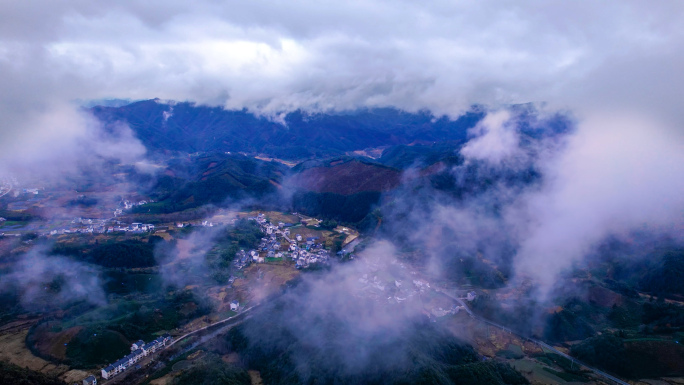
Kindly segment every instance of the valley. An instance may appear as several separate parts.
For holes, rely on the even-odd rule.
[[[521,168],[493,168],[466,157],[460,124],[476,124],[476,115],[469,114],[454,122],[432,122],[428,136],[423,116],[377,110],[375,118],[395,124],[416,119],[403,138],[388,139],[376,125],[350,130],[368,140],[325,151],[325,137],[307,153],[271,151],[269,138],[273,123],[261,121],[263,133],[250,145],[213,142],[204,137],[216,129],[206,125],[188,154],[188,143],[150,142],[152,171],[131,164],[108,162],[103,170],[77,178],[38,181],[27,178],[5,178],[0,195],[0,358],[14,371],[25,370],[48,381],[73,384],[93,374],[101,384],[193,384],[199,378],[221,377],[228,384],[356,383],[533,384],[683,384],[684,294],[677,280],[684,262],[681,248],[664,239],[644,257],[638,233],[628,242],[607,240],[594,257],[555,273],[516,272],[517,240],[503,218],[523,194],[541,189],[544,170],[533,163]],[[148,101],[128,106],[93,109],[106,123],[124,117],[143,138],[146,130],[172,133],[186,120],[159,122],[156,113],[195,114],[200,121],[218,110]],[[372,112],[312,118],[286,135],[303,135],[321,122],[345,127]],[[552,116],[548,133],[532,125],[519,134],[530,143],[565,136],[564,119]],[[161,339],[166,342],[154,351],[131,349],[131,344]],[[554,288],[542,296],[539,281],[554,276]],[[220,119],[253,119],[233,112]],[[428,143],[432,135],[444,135],[439,143]]]

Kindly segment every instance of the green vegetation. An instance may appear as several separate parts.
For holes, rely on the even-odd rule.
[[[345,195],[327,192],[322,193],[312,192],[298,192],[293,195],[293,204],[294,210],[313,216],[319,216],[349,223],[357,223],[364,219],[372,209],[379,201],[382,193],[378,191],[366,191],[349,195]]]
[[[34,354],[49,360],[66,363],[77,368],[89,368],[111,362],[119,358],[128,351],[131,342],[141,339],[148,341],[154,338],[162,331],[170,331],[193,319],[208,314],[212,309],[188,289],[169,293],[163,297],[158,297],[145,301],[132,301],[122,300],[108,305],[90,309],[76,309],[68,311],[59,325],[51,328],[52,333],[76,326],[84,327],[68,343],[66,350],[66,357],[54,357],[48,352],[38,350],[36,346],[50,338],[41,332],[40,324],[31,328],[26,340],[27,344]]]
[[[286,169],[284,165],[274,162],[267,162],[256,159],[234,154],[229,156],[220,152],[202,157],[176,159],[171,162],[165,175],[159,177],[153,189],[153,195],[157,202],[135,207],[133,213],[172,213],[209,204],[222,204],[226,199],[261,198],[268,194],[276,192],[276,186],[280,184]]]
[[[632,328],[633,329],[637,328],[642,322],[642,307],[633,302],[627,302],[623,305],[619,306],[616,304],[613,305],[607,317],[611,322],[614,327],[622,329]]]
[[[547,319],[546,326],[544,330],[544,337],[552,341],[557,341],[580,340],[594,335],[595,331],[588,317],[600,310],[594,307],[589,304],[574,297],[565,303],[562,310],[553,314]]]
[[[219,283],[226,283],[229,278],[229,268],[230,264],[234,259],[237,252],[241,249],[252,249],[257,247],[262,237],[265,236],[256,222],[245,219],[241,219],[236,221],[234,226],[227,227],[215,240],[215,244],[212,248],[206,255],[206,259],[213,272],[213,278]]]
[[[338,226],[338,222],[335,220],[324,220],[320,223],[320,227],[327,230],[331,230],[337,227]]]
[[[529,381],[508,364],[492,361],[472,363],[457,366],[447,369],[449,382],[440,382],[448,384],[451,383],[461,385],[498,384],[515,385],[529,384]],[[439,382],[434,382],[427,378],[421,378],[417,384],[433,384]]]
[[[25,385],[66,385],[66,383],[56,377],[47,375],[39,372],[33,371],[27,368],[22,368],[16,365],[4,361],[0,361],[0,384]]]
[[[567,382],[587,382],[590,380],[585,376],[584,376],[572,373],[565,372],[561,372],[548,368],[544,368],[542,369],[566,381]]]
[[[8,221],[22,222],[27,222],[36,218],[33,215],[25,211],[1,210],[0,211],[0,217],[4,218]]]
[[[156,261],[154,257],[154,249],[156,244],[160,242],[166,242],[162,238],[155,236],[148,236],[145,243],[140,239],[126,239],[122,240],[114,238],[104,243],[98,243],[92,244],[80,238],[74,238],[74,240],[67,242],[61,242],[54,245],[51,251],[52,254],[71,256],[82,261],[110,268],[131,268],[150,267],[156,265]]]
[[[67,345],[66,356],[69,363],[74,367],[87,368],[96,366],[104,363],[113,362],[130,352],[130,343],[120,333],[100,327],[90,327],[82,329]]]
[[[462,157],[458,154],[458,150],[462,142],[447,143],[441,142],[436,144],[426,145],[400,145],[391,147],[383,151],[381,158],[378,161],[388,166],[403,169],[417,165],[430,165],[441,161],[450,165],[458,164],[462,163]]]
[[[193,362],[191,367],[187,370],[185,370],[177,377],[173,381],[172,385],[247,385],[251,384],[249,374],[243,369],[224,363],[219,357],[214,354],[206,354],[201,358]]]
[[[494,361],[482,362],[471,346],[465,344],[439,325],[422,319],[407,322],[402,331],[388,330],[365,332],[355,327],[349,330],[348,320],[339,319],[333,314],[313,316],[303,320],[298,310],[301,286],[292,288],[294,295],[279,297],[257,312],[245,323],[232,329],[226,338],[232,348],[240,354],[250,369],[258,370],[265,383],[277,385],[284,384],[339,384],[343,383],[372,384],[528,384],[527,380],[508,365]],[[294,318],[306,325],[305,329],[299,331],[297,326],[287,325]],[[354,314],[345,314],[353,319]]]
[[[292,111],[283,117],[287,128],[264,117],[259,117],[245,110],[226,110],[220,107],[201,106],[185,102],[173,104],[173,115],[165,120],[163,114],[171,109],[169,105],[149,100],[137,102],[121,107],[93,107],[92,112],[103,122],[111,125],[121,121],[127,123],[150,151],[165,151],[189,153],[215,151],[237,151],[266,154],[276,158],[295,159],[341,155],[345,152],[381,146],[419,142],[461,141],[466,139],[467,129],[474,126],[484,115],[479,111],[470,112],[455,120],[444,117],[435,118],[429,111],[410,113],[391,108],[366,109],[336,113],[311,114],[301,111]]]
[[[670,303],[666,303],[661,297],[659,300],[652,302],[646,302],[643,304],[642,317],[642,323],[648,326],[647,331],[652,332],[660,331],[663,332],[671,332],[683,327],[684,327],[684,307],[682,306]]]
[[[602,335],[590,338],[572,347],[571,354],[590,365],[593,365],[611,372],[624,374],[625,358],[625,350],[624,345],[621,339],[611,334],[604,334]]]
[[[502,350],[497,352],[496,354],[498,357],[502,357],[508,359],[519,359],[524,357],[525,356],[523,352],[521,347],[518,345],[509,344],[508,349]]]
[[[579,344],[572,347],[571,354],[591,365],[617,374],[629,378],[651,378],[663,376],[671,376],[682,375],[684,371],[682,364],[684,360],[684,347],[674,341],[649,339],[640,339],[624,340],[612,334],[604,334],[586,340]]]
[[[684,249],[671,250],[666,251],[662,259],[655,268],[651,268],[645,276],[641,280],[639,285],[642,290],[653,293],[668,293],[684,295]]]
[[[119,242],[103,244],[98,246],[89,253],[86,261],[106,267],[117,267],[134,268],[155,266],[156,262],[154,256],[154,243],[150,242],[143,242],[135,240],[127,240]]]

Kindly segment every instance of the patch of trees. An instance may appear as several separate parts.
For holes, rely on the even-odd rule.
[[[642,323],[642,307],[635,303],[631,302],[628,302],[621,306],[616,305],[618,304],[613,305],[607,316],[608,320],[613,324],[613,326],[621,329],[636,328]]]
[[[547,318],[544,333],[544,338],[554,341],[580,340],[594,335],[595,331],[589,317],[596,313],[596,309],[581,300],[574,298],[565,303],[562,310],[551,315]]]
[[[4,361],[0,361],[0,384],[25,385],[68,385],[64,382],[56,377],[31,370],[27,368],[22,368],[16,365]]]
[[[372,209],[380,200],[382,192],[372,191],[368,191],[349,195],[345,195],[332,193],[300,192],[294,194],[292,200],[294,210],[313,216],[318,216],[348,223],[356,223],[361,221],[370,213]]]
[[[121,333],[101,327],[88,327],[83,329],[67,344],[66,353],[67,360],[71,366],[81,368],[88,368],[107,363],[113,362],[130,352],[130,345],[127,339]]]
[[[470,304],[472,311],[485,318],[506,326],[524,335],[532,335],[533,327],[533,321],[537,313],[538,305],[533,299],[522,299],[516,303],[514,307],[507,308],[503,308],[498,300],[485,293],[479,293],[477,297]]]
[[[623,342],[620,338],[612,334],[604,334],[587,339],[576,345],[571,348],[571,354],[586,363],[609,371],[613,373],[621,374],[625,374],[624,366],[625,366],[626,353]]]
[[[82,195],[77,198],[66,203],[67,207],[76,207],[74,206],[90,207],[95,206],[98,202],[97,198],[92,197],[88,197],[84,195]]]
[[[154,250],[156,243],[162,241],[161,237],[151,236],[148,242],[134,239],[129,239],[117,241],[110,241],[105,243],[92,245],[80,243],[59,243],[54,246],[51,251],[52,254],[71,256],[83,261],[109,268],[133,268],[150,267],[156,265],[156,261],[154,257]]]
[[[98,246],[90,252],[86,260],[89,262],[103,266],[116,268],[120,267],[127,268],[131,268],[150,267],[155,265],[156,261],[154,257],[154,243],[150,242],[143,242],[136,240],[126,240],[120,242],[103,244]]]
[[[147,341],[157,332],[164,330],[173,330],[188,321],[210,313],[211,307],[202,301],[191,291],[185,290],[174,292],[163,299],[152,303],[142,304],[136,304],[135,308],[123,317],[108,324],[108,328],[122,334],[130,341],[141,339]]]
[[[25,211],[2,210],[0,210],[0,216],[10,221],[17,221],[22,222],[29,221],[35,218],[34,216],[29,213]]]
[[[162,279],[158,274],[135,273],[127,271],[108,270],[102,273],[103,279],[105,283],[104,288],[107,293],[114,293],[120,295],[125,295],[137,292],[141,293],[152,294],[160,292],[163,287]]]
[[[327,230],[331,230],[337,227],[338,226],[338,222],[336,220],[326,219],[328,220],[324,220],[320,223],[320,227]]]
[[[639,340],[623,340],[612,334],[604,334],[586,340],[572,347],[571,354],[591,365],[627,378],[652,378],[664,376],[677,376],[684,373],[684,347],[672,341],[643,339]]]
[[[259,371],[265,383],[277,385],[294,384],[340,384],[344,383],[369,384],[528,384],[527,380],[508,365],[495,362],[482,362],[473,348],[455,337],[448,331],[422,318],[407,322],[407,328],[401,332],[393,330],[385,330],[366,333],[360,324],[358,330],[349,330],[348,320],[343,320],[332,314],[314,316],[306,320],[307,326],[302,335],[285,325],[293,314],[298,314],[297,303],[284,299],[277,299],[273,304],[257,313],[245,323],[232,329],[226,337],[231,347],[240,353],[248,367]],[[273,322],[274,318],[283,322]]]
[[[196,361],[190,369],[184,371],[173,380],[173,385],[247,385],[251,384],[250,376],[245,370],[225,363],[217,356],[213,354],[209,354]]]
[[[667,293],[684,295],[684,249],[667,251],[658,265],[652,269],[643,277],[639,283],[640,288],[644,291],[655,293]]]
[[[274,162],[267,162],[239,155],[229,155],[218,153],[199,158],[181,159],[174,160],[169,166],[169,175],[161,176],[153,188],[152,194],[158,202],[138,206],[133,209],[133,213],[169,213],[181,211],[209,204],[221,204],[227,199],[260,198],[276,191],[276,186],[280,181],[285,170],[285,166]]]
[[[489,289],[499,288],[505,286],[507,279],[506,275],[478,258],[470,256],[464,256],[463,258],[455,257],[445,262],[445,269],[452,278],[465,279],[469,283],[478,287]]]
[[[240,219],[235,222],[234,226],[227,227],[216,239],[216,243],[206,255],[206,261],[213,271],[213,278],[220,283],[226,283],[229,277],[229,273],[226,269],[235,258],[235,256],[240,249],[253,249],[257,247],[260,242],[261,238],[265,236],[260,227],[256,222],[245,219]]]
[[[667,329],[684,327],[684,307],[666,302],[660,296],[659,300],[652,302],[647,302],[643,304],[642,315],[642,322],[652,328],[661,329]]]

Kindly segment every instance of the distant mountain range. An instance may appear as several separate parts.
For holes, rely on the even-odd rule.
[[[200,152],[243,152],[253,154],[262,154],[277,158],[298,160],[336,156],[359,150],[386,146],[443,142],[464,142],[467,138],[467,131],[481,120],[485,113],[476,109],[454,120],[444,117],[436,117],[428,112],[410,113],[390,108],[366,109],[350,112],[308,114],[301,111],[291,112],[284,116],[284,125],[244,110],[225,110],[219,107],[201,106],[186,102],[174,103],[164,103],[157,100],[147,100],[120,106],[97,106],[90,108],[94,115],[106,124],[121,122],[128,124],[147,148],[151,151],[195,153]]]
[[[228,199],[254,198],[261,201],[276,199],[279,203],[305,213],[346,222],[360,222],[381,202],[382,196],[400,187],[407,181],[403,171],[411,167],[416,170],[409,179],[420,178],[419,182],[450,193],[458,199],[484,189],[498,179],[518,183],[528,183],[536,178],[534,169],[513,175],[504,171],[497,175],[489,175],[486,181],[471,180],[482,173],[475,164],[466,169],[459,168],[466,185],[457,181],[451,171],[465,161],[458,151],[469,138],[468,130],[476,125],[484,116],[484,109],[476,108],[455,120],[434,116],[428,112],[410,113],[391,108],[365,109],[349,112],[307,114],[301,111],[291,112],[284,116],[281,124],[244,110],[229,110],[192,104],[146,100],[119,106],[95,106],[90,109],[107,127],[122,122],[128,124],[151,153],[164,156],[167,168],[156,177],[150,192],[157,203],[144,207],[149,212],[174,212],[210,204],[220,204]],[[532,105],[510,106],[522,135],[522,143],[532,143],[538,138],[567,131],[571,126],[566,116],[559,115],[541,120]],[[291,161],[297,165],[291,168],[268,158]]]

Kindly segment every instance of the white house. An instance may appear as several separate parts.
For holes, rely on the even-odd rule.
[[[95,377],[96,376],[90,375],[89,376],[85,378],[82,382],[82,385],[97,385],[97,381]]]
[[[230,307],[231,311],[238,311],[239,309],[239,302],[236,300],[235,300],[230,303]]]
[[[137,341],[131,345],[131,349],[130,347],[131,352],[133,352],[137,350],[142,348],[144,346],[144,342],[143,340],[139,340]]]

